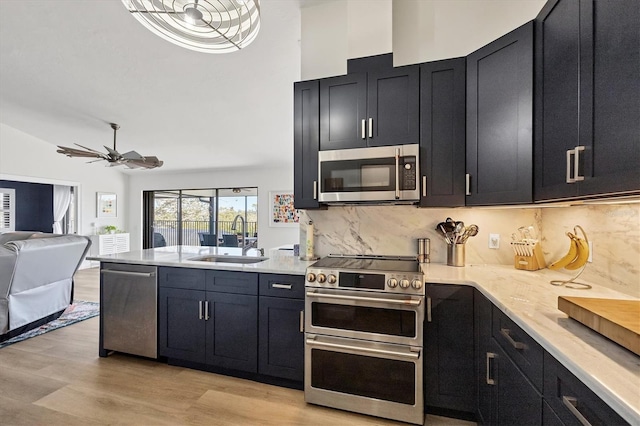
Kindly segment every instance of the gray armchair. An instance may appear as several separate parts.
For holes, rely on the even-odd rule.
[[[62,235],[26,232],[0,234],[0,342],[8,339],[59,317],[72,301],[73,276],[87,253],[91,243],[88,237],[73,235]]]

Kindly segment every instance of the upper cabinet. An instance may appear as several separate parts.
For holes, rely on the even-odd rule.
[[[422,174],[420,207],[444,206],[465,206],[465,71],[465,58],[452,59],[420,64],[420,169]]]
[[[298,209],[310,209],[319,207],[318,198],[318,162],[319,140],[319,84],[317,80],[294,83],[294,206]]]
[[[418,143],[419,133],[419,66],[411,66],[393,68],[391,54],[349,61],[349,74],[320,80],[320,150],[346,149],[376,146],[397,145]]]
[[[532,141],[533,51],[533,22],[529,22],[495,41],[470,54],[467,58],[467,127],[466,156],[467,172],[466,205],[518,204],[532,202]]]
[[[535,201],[576,198],[598,194],[636,192],[640,191],[640,69],[640,7],[637,0],[597,1],[589,0],[549,0],[536,19],[535,164]]]

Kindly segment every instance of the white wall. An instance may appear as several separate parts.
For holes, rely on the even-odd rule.
[[[101,163],[86,164],[86,160],[79,158],[69,158],[56,152],[56,146],[4,124],[0,123],[0,179],[78,186],[79,191],[78,198],[78,233],[85,235],[94,234],[94,226],[114,225],[123,230],[128,230],[128,177],[114,169],[106,167]],[[96,192],[112,192],[118,194],[117,218],[96,219]],[[73,129],[69,129],[70,140],[73,139]]]
[[[291,168],[280,167],[274,168],[229,169],[184,173],[131,176],[130,181],[129,202],[130,210],[131,250],[138,250],[142,248],[142,191],[156,190],[249,187],[258,187],[258,246],[267,249],[287,244],[297,243],[299,239],[299,230],[297,226],[291,228],[269,227],[269,191],[293,191],[293,173]]]

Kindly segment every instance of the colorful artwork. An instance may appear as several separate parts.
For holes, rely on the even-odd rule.
[[[271,214],[270,219],[270,226],[286,226],[297,225],[299,221],[298,211],[294,208],[294,197],[292,192],[282,191],[274,191],[270,193]]]
[[[105,193],[97,192],[97,218],[106,217],[117,217],[117,201],[116,194],[112,193]]]

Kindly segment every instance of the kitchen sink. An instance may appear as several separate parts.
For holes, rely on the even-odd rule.
[[[188,260],[193,261],[199,261],[206,262],[223,263],[246,264],[258,263],[269,259],[266,257],[261,257],[233,256],[220,255],[216,256],[207,256],[192,258]]]

